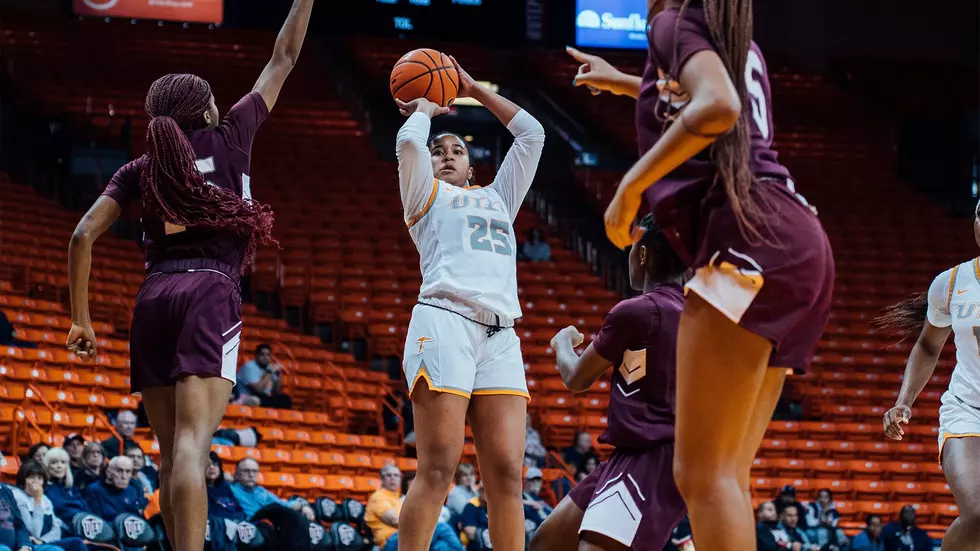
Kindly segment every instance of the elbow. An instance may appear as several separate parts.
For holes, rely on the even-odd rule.
[[[706,135],[724,134],[734,128],[741,115],[742,109],[742,104],[737,94],[732,89],[730,93],[716,92],[709,92],[696,103],[692,102],[692,107],[696,105],[696,114],[692,113],[685,122],[695,130]]]
[[[572,369],[563,370],[562,375],[563,381],[567,389],[571,392],[577,394],[587,391],[590,385],[584,379],[576,370]]]
[[[287,68],[291,70],[297,63],[299,55],[299,49],[287,46],[282,46],[284,47],[277,48],[273,55],[272,61],[276,65]]]

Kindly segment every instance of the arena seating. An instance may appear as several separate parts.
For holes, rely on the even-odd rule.
[[[947,355],[918,402],[906,442],[883,442],[879,417],[894,400],[909,344],[889,349],[890,338],[867,325],[880,307],[910,292],[925,290],[934,274],[975,254],[968,223],[951,219],[895,181],[890,137],[845,97],[815,76],[779,74],[773,76],[778,147],[803,192],[818,209],[835,246],[838,274],[834,312],[810,376],[790,378],[790,392],[804,401],[809,422],[773,422],[754,469],[756,499],[771,498],[784,484],[794,484],[806,500],[821,486],[835,489],[848,529],[869,512],[892,513],[905,502],[917,503],[921,522],[940,530],[957,513],[935,460],[935,418],[952,365]],[[379,161],[363,130],[318,73],[314,55],[306,53],[274,113],[256,141],[252,173],[255,197],[275,206],[281,250],[262,249],[251,271],[252,292],[273,292],[283,304],[305,310],[314,324],[334,324],[341,339],[366,338],[370,355],[400,356],[407,318],[419,286],[418,257],[402,223],[394,164]],[[90,297],[103,354],[94,370],[83,369],[61,349],[68,324],[65,271],[67,242],[77,217],[1,176],[0,305],[17,327],[20,337],[40,344],[39,349],[0,348],[0,432],[23,428],[22,436],[59,435],[80,428],[107,435],[102,409],[135,407],[127,393],[125,329],[141,277],[141,256],[134,244],[109,235],[98,244]],[[265,61],[271,42],[270,34],[92,22],[65,22],[14,20],[0,35],[14,82],[40,99],[48,112],[73,114],[78,124],[116,125],[120,117],[133,116],[133,152],[143,148],[142,98],[152,79],[168,71],[196,71],[211,82],[222,111],[249,88]],[[391,385],[348,355],[324,347],[319,341],[247,306],[243,355],[265,340],[274,344],[299,410],[229,407],[228,426],[259,426],[266,438],[259,449],[219,448],[220,456],[233,460],[250,454],[265,465],[264,483],[284,494],[327,492],[364,498],[377,484],[376,470],[388,461],[412,470],[396,436],[385,435],[379,420],[373,435],[347,433],[358,416],[379,418]],[[549,447],[567,446],[576,431],[600,432],[609,390],[604,382],[580,397],[569,394],[558,378],[547,342],[558,328],[571,324],[593,333],[617,297],[551,235],[552,263],[519,263],[519,285],[526,316],[520,322],[535,421]],[[635,147],[630,102],[568,88],[576,66],[562,52],[544,51],[528,59],[569,113],[581,114],[632,152]],[[379,82],[407,43],[371,40],[371,49],[351,40],[367,73]],[[490,52],[456,46],[451,52],[481,78],[501,78]],[[621,174],[583,169],[578,178],[602,208]],[[520,233],[543,224],[532,213],[522,212],[516,225]],[[638,70],[635,56],[622,62]]]

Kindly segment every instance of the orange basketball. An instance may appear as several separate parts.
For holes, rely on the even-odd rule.
[[[455,100],[458,89],[459,77],[453,63],[447,55],[433,49],[424,48],[411,51],[402,56],[394,66],[390,76],[390,91],[394,98],[407,102],[423,97],[441,106],[448,106]]]

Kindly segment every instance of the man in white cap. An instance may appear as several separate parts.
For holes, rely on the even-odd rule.
[[[536,467],[531,467],[527,469],[524,479],[524,491],[523,495],[525,514],[525,518],[534,521],[539,524],[552,512],[553,508],[544,501],[540,495],[542,484],[543,475],[541,470]]]

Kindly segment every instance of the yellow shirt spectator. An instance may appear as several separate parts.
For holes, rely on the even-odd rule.
[[[378,547],[383,547],[390,536],[397,532],[397,520],[401,506],[401,493],[382,488],[375,491],[370,497],[367,504],[365,515],[365,522],[372,532],[375,543]],[[393,511],[395,526],[384,520],[390,520]]]

